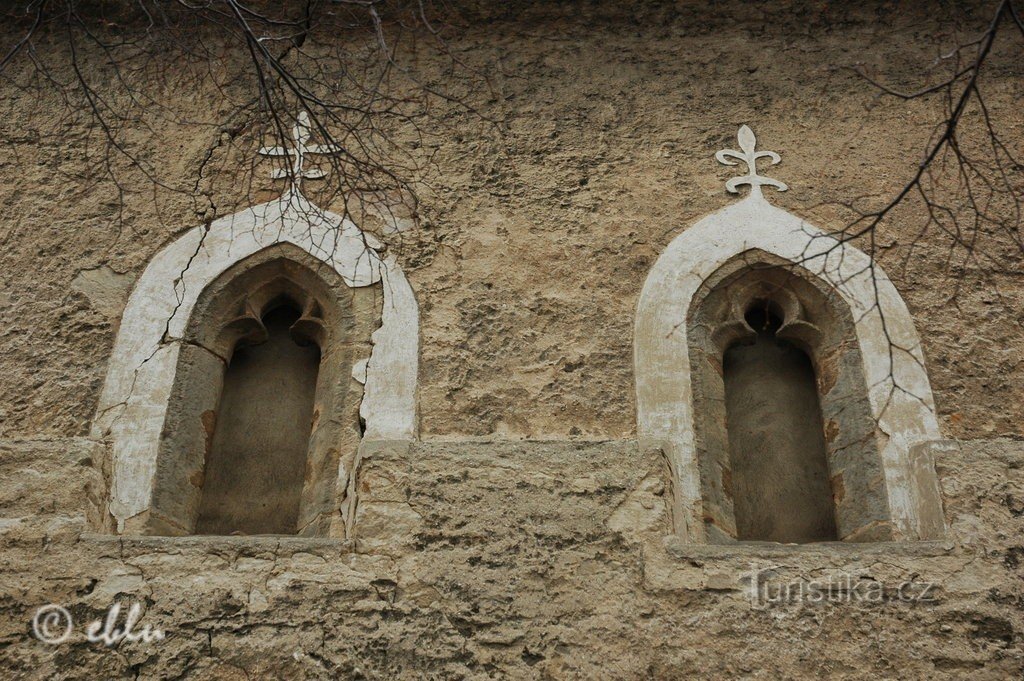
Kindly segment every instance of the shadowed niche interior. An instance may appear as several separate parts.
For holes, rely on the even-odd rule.
[[[351,508],[348,473],[355,470],[362,433],[359,412],[364,388],[352,368],[371,357],[373,332],[380,326],[382,302],[380,285],[351,288],[333,271],[290,244],[279,244],[247,257],[221,274],[200,293],[184,333],[162,433],[153,486],[153,500],[142,530],[157,535],[299,534],[303,536],[346,537]]]
[[[806,353],[794,344],[775,336],[783,324],[781,311],[768,301],[755,301],[745,314],[745,321],[756,333],[756,337],[732,344],[724,353],[723,366],[727,425],[737,539],[795,543],[833,541],[838,538],[834,515],[821,410],[812,362]]]
[[[314,409],[314,399],[320,360],[320,348],[314,343],[295,340],[289,330],[302,314],[292,301],[285,300],[264,315],[262,321],[267,333],[265,342],[251,345],[242,340],[234,351],[226,369],[216,424],[206,464],[206,471],[196,528],[196,534],[287,534],[296,532]]]
[[[707,543],[723,543],[747,540],[798,543],[825,541],[886,541],[893,536],[876,424],[872,415],[853,315],[837,290],[811,272],[756,250],[737,255],[713,273],[694,297],[688,316],[688,339],[693,397],[693,425],[701,493],[700,517]]]

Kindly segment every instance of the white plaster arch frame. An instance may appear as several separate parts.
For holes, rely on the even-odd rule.
[[[144,512],[150,507],[160,439],[174,379],[182,337],[198,297],[207,286],[232,265],[274,244],[291,243],[335,270],[351,288],[383,283],[382,325],[372,334],[373,350],[369,360],[356,377],[365,385],[360,411],[365,423],[364,441],[409,441],[417,436],[416,394],[419,338],[418,307],[411,286],[392,255],[382,259],[374,249],[381,245],[350,221],[313,205],[294,189],[278,199],[192,229],[161,250],[147,266],[128,301],[114,347],[91,433],[94,438],[108,438],[112,447],[112,478],[110,511],[122,532],[126,520]],[[339,485],[346,485],[352,470],[339,472]]]
[[[701,483],[697,464],[687,325],[691,304],[702,283],[725,263],[742,253],[757,249],[794,263],[808,263],[808,269],[840,294],[853,313],[872,413],[879,430],[887,436],[880,450],[892,523],[904,539],[935,538],[927,523],[934,523],[938,489],[931,461],[918,445],[941,438],[919,338],[907,307],[890,280],[875,264],[873,284],[869,256],[849,244],[841,244],[822,230],[767,202],[756,185],[745,199],[704,218],[675,238],[660,256],[647,277],[637,307],[634,342],[639,437],[643,448],[661,448],[674,471],[675,529],[685,540],[698,543],[706,542],[702,520]],[[889,348],[885,330],[896,344],[910,352],[893,354],[892,377],[907,393],[891,390]],[[877,303],[885,319],[885,325],[875,309],[877,283]]]

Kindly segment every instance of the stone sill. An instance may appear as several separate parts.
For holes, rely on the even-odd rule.
[[[350,540],[322,537],[307,537],[284,535],[257,535],[235,536],[193,535],[184,536],[126,535],[115,535],[95,533],[84,533],[79,537],[82,541],[103,544],[116,545],[137,550],[150,548],[163,551],[169,548],[177,548],[207,550],[230,550],[251,549],[270,550],[289,553],[311,552],[328,549],[343,553],[352,553],[355,549],[355,543]]]
[[[669,555],[680,560],[696,560],[777,558],[844,558],[853,559],[884,556],[893,557],[938,557],[952,554],[956,549],[956,543],[950,540],[936,540],[905,542],[827,542],[808,544],[783,544],[771,542],[739,542],[724,544],[697,544],[687,543],[673,535],[664,538],[664,546]]]

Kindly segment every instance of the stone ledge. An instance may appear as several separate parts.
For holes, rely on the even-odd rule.
[[[798,557],[844,558],[855,559],[863,557],[891,556],[902,557],[937,557],[951,555],[957,550],[957,544],[950,540],[942,540],[907,542],[827,542],[811,544],[782,544],[770,542],[738,542],[726,544],[696,544],[684,542],[681,538],[671,535],[664,538],[663,543],[669,556],[682,560],[716,560]]]
[[[288,553],[311,552],[317,550],[332,549],[341,554],[356,553],[355,541],[333,538],[288,536],[280,535],[223,536],[201,535],[175,536],[133,536],[92,533],[83,533],[80,537],[80,541],[98,544],[118,545],[122,547],[134,549],[152,549],[157,550],[170,548],[199,549],[206,551],[222,549],[235,550],[250,548],[264,550],[271,549]]]

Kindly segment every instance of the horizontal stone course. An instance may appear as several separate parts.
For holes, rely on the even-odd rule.
[[[363,461],[362,479],[387,478],[386,503],[418,518],[389,541],[387,515],[350,541],[289,537],[121,537],[86,530],[83,519],[71,530],[48,531],[56,519],[78,515],[87,498],[68,485],[103,477],[83,460],[103,461],[100,442],[72,440],[0,441],[0,472],[8,480],[31,480],[25,494],[57,501],[50,507],[4,496],[0,518],[0,668],[31,678],[112,678],[138,671],[143,678],[489,678],[667,678],[738,673],[745,668],[775,679],[788,675],[961,678],[965,673],[983,671],[982,678],[1011,678],[1022,671],[1024,524],[1019,505],[1024,495],[1024,443],[1010,439],[947,444],[937,458],[951,536],[947,542],[845,545],[684,545],[669,534],[664,502],[668,486],[664,462],[655,454],[644,455],[634,441],[584,442],[496,442],[430,441],[374,452]],[[143,604],[143,622],[168,631],[163,642],[121,644],[115,651],[79,638],[52,648],[31,638],[30,620],[36,608],[51,602],[67,606],[77,622],[101,619],[113,602]],[[778,597],[788,585],[835,583],[832,603],[789,602],[762,607],[751,601],[751,570],[760,570],[766,595]],[[928,602],[902,601],[897,588],[906,581],[935,583]],[[881,602],[852,601],[842,579],[861,590],[879,584]],[[373,483],[361,503],[375,503]]]

